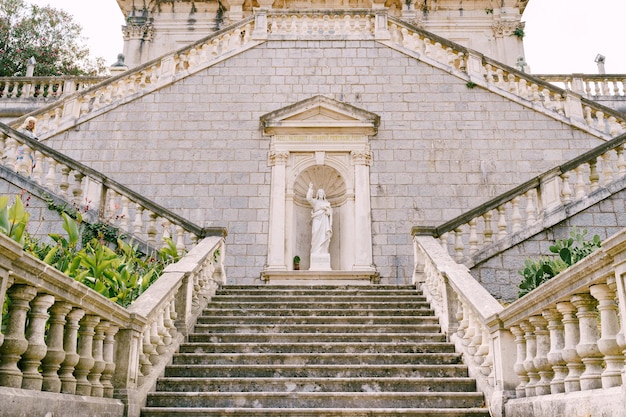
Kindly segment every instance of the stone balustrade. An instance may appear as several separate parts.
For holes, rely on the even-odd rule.
[[[317,36],[326,38],[333,37],[344,39],[362,39],[373,38],[375,23],[372,10],[366,9],[348,9],[346,10],[325,11],[307,10],[295,11],[287,13],[279,11],[267,11],[262,13],[267,13],[268,31],[268,37],[295,38],[311,39]]]
[[[607,97],[622,97],[626,96],[626,75],[622,74],[533,74],[534,76],[543,80],[557,85],[574,92],[583,96],[596,98]]]
[[[57,76],[53,77],[0,77],[0,100],[3,102],[11,102],[19,100],[32,100],[57,99],[71,94],[77,91],[85,90],[98,83],[109,78],[108,76]]]
[[[254,28],[254,17],[243,20],[230,27],[214,33],[192,45],[186,47],[108,79],[104,82],[92,87],[61,98],[55,104],[29,114],[37,118],[37,135],[43,140],[75,124],[89,119],[114,106],[120,105],[171,83],[190,74],[194,73],[223,60],[244,49],[260,43],[251,39]],[[22,124],[25,116],[11,122],[11,127],[16,128]]]
[[[465,361],[489,402],[493,415],[503,415],[506,406],[508,415],[582,415],[591,407],[600,415],[609,415],[623,409],[626,399],[623,388],[626,382],[626,325],[623,320],[626,315],[626,229],[602,243],[602,248],[549,281],[536,290],[506,307],[502,307],[474,280],[465,267],[456,264],[432,236],[414,235],[415,265],[414,281],[421,287],[441,319],[442,327],[465,355]],[[541,414],[532,402],[510,400],[504,405],[507,397],[521,399],[541,396]],[[547,397],[575,393],[574,397]],[[578,414],[571,410],[583,403]]]
[[[386,43],[412,53],[421,59],[452,71],[468,79],[468,88],[483,87],[500,93],[527,106],[567,119],[572,123],[600,134],[608,138],[616,136],[626,131],[626,121],[623,114],[582,97],[573,90],[565,90],[543,80],[512,68],[483,56],[479,53],[412,26],[396,18],[388,17],[390,40]]]
[[[471,265],[480,257],[503,242],[514,239],[518,241],[554,224],[564,218],[550,215],[565,207],[573,207],[586,208],[580,202],[591,202],[590,195],[606,192],[612,185],[624,180],[626,175],[626,164],[624,153],[626,133],[556,168],[530,180],[466,213],[435,228],[415,227],[413,233],[429,233],[440,239],[441,244],[453,255],[456,261]]]
[[[119,229],[123,234],[130,235],[137,241],[142,242],[150,248],[158,248],[166,244],[167,238],[172,240],[181,254],[197,243],[198,239],[210,235],[222,235],[222,229],[208,229],[199,227],[180,216],[154,203],[137,193],[90,168],[73,160],[38,141],[25,136],[9,128],[5,125],[0,124],[0,146],[1,164],[17,173],[29,178],[44,189],[66,201],[71,202],[71,207],[87,216],[93,214],[97,221],[106,223]],[[18,160],[15,156],[19,145],[24,150],[24,159]],[[31,156],[36,165],[31,172]]]
[[[224,239],[220,237],[205,238],[180,261],[167,267],[160,278],[126,310],[28,254],[24,253],[19,245],[4,235],[0,235],[0,304],[5,304],[8,312],[4,318],[0,335],[0,390],[7,388],[115,399],[127,406],[127,416],[137,416],[147,394],[180,342],[194,324],[197,317],[217,288],[226,279],[223,266],[224,254]],[[3,415],[14,415],[22,409],[17,398],[13,403],[0,405]],[[22,393],[19,397],[34,400],[37,394]],[[63,400],[59,398],[60,408],[54,414],[63,414]],[[56,407],[48,404],[47,412]],[[109,405],[115,408],[116,402],[112,400]]]

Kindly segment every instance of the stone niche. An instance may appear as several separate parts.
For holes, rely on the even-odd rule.
[[[369,168],[372,162],[369,141],[377,132],[380,116],[324,96],[316,96],[264,115],[260,118],[264,134],[270,138],[268,162],[271,167],[270,221],[268,239],[268,255],[262,278],[269,284],[299,283],[314,284],[367,284],[378,281],[378,274],[372,262],[372,245],[369,176]],[[316,191],[322,187],[333,210],[333,233],[330,245],[330,270],[321,271],[311,267],[310,261],[311,243],[311,206],[305,198],[310,182]],[[300,270],[294,270],[293,259],[297,254],[301,259]]]

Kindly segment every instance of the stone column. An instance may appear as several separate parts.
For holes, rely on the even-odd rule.
[[[578,324],[578,320],[576,316],[576,308],[569,302],[559,302],[556,306],[557,310],[563,317],[562,321],[564,326],[564,332],[565,336],[564,343],[564,347],[562,351],[562,357],[566,362],[568,370],[568,374],[564,382],[566,393],[580,391],[580,376],[584,367],[581,362],[577,352],[576,347],[580,338],[580,334]]]
[[[20,388],[22,383],[22,373],[17,364],[28,347],[28,341],[25,336],[25,329],[27,314],[30,307],[29,302],[37,295],[36,288],[25,285],[14,285],[6,292],[11,302],[8,314],[7,326],[3,344],[0,347],[0,386],[16,388]]]
[[[579,320],[580,340],[576,348],[577,352],[585,366],[585,370],[580,378],[581,390],[587,390],[601,388],[601,379],[603,356],[598,348],[598,336],[597,321],[598,319],[596,311],[597,301],[589,294],[577,294],[571,297],[572,304],[578,309],[577,316]]]
[[[76,380],[76,394],[90,396],[92,391],[90,382],[87,378],[95,362],[93,355],[93,343],[95,332],[95,327],[100,321],[100,317],[93,315],[86,315],[80,322],[78,352],[80,358],[76,366],[74,373]]]
[[[46,356],[47,348],[45,341],[45,328],[49,315],[47,311],[54,302],[54,296],[46,294],[39,294],[31,303],[31,310],[28,316],[28,327],[26,332],[26,336],[29,344],[27,349],[22,356],[21,364],[23,373],[22,388],[32,390],[41,390],[43,378],[39,371],[42,359]]]
[[[354,188],[355,200],[355,261],[354,270],[374,270],[371,238],[372,234],[371,229],[371,207],[370,194],[369,167],[371,164],[371,152],[369,151],[352,152],[352,162],[354,166],[355,174],[355,184]]]
[[[269,234],[268,251],[268,263],[267,270],[271,270],[275,271],[287,269],[285,259],[285,204],[286,164],[289,156],[289,152],[278,152],[272,151],[269,156],[269,165],[272,167],[271,176]]]

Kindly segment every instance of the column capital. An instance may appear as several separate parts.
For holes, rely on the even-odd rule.
[[[288,162],[289,152],[285,151],[270,151],[268,157],[268,165],[271,166],[280,165],[284,165]]]
[[[352,164],[355,165],[362,165],[371,166],[372,158],[372,152],[368,150],[360,150],[358,151],[353,151],[351,152],[351,156]]]

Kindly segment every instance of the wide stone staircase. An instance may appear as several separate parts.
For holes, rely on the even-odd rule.
[[[195,328],[165,371],[141,412],[143,417],[174,416],[423,416],[468,417],[489,416],[482,393],[477,392],[474,380],[470,378],[459,354],[440,331],[438,321],[423,295],[410,286],[326,286],[322,287],[274,286],[225,286],[220,289],[199,318]]]

